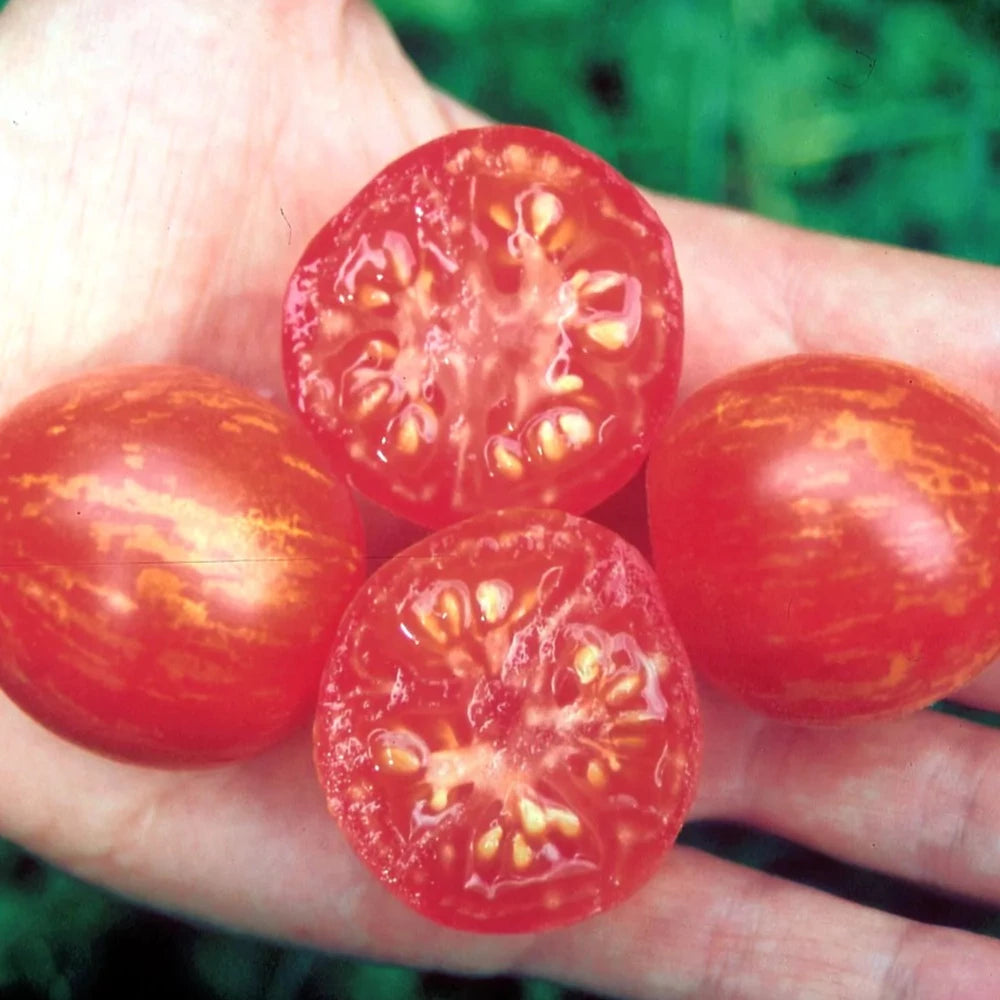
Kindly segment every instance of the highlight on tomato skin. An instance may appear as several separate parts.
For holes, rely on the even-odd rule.
[[[481,514],[423,539],[378,569],[349,604],[321,686],[314,732],[316,768],[331,813],[360,858],[391,891],[426,917],[453,928],[492,933],[533,932],[570,923],[612,907],[639,889],[661,862],[692,802],[700,759],[702,729],[693,677],[648,563],[620,537],[591,521],[550,509],[511,509]]]
[[[162,766],[202,766],[250,756],[307,723],[315,708],[317,684],[340,613],[363,577],[361,528],[355,504],[347,487],[330,473],[323,457],[297,419],[222,377],[186,367],[139,366],[88,373],[29,397],[0,420],[0,686],[22,709],[56,733],[93,751],[135,763]]]
[[[392,512],[431,528],[501,505],[551,506],[579,513],[594,507],[635,475],[645,458],[653,431],[676,401],[683,337],[681,286],[670,237],[654,210],[631,184],[598,157],[561,137],[529,127],[502,125],[457,132],[429,142],[390,164],[315,235],[292,274],[284,301],[283,352],[288,398],[354,487]]]
[[[902,714],[928,705],[961,687],[1000,655],[1000,424],[984,407],[957,394],[923,371],[879,359],[836,355],[797,355],[742,368],[703,387],[681,405],[652,447],[647,479],[650,531],[658,577],[694,667],[734,697],[763,713],[796,722],[841,723]]]

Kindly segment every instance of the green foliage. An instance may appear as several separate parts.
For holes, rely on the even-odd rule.
[[[121,906],[106,894],[45,865],[6,842],[0,841],[0,995],[6,995],[15,985],[51,1000],[72,1000],[74,983],[86,976],[101,936],[122,912]]]
[[[992,0],[956,4],[846,0],[638,0],[628,2],[511,0],[499,5],[442,0],[381,0],[381,5],[419,67],[442,88],[498,118],[554,129],[601,153],[639,183],[694,198],[734,204],[790,223],[1000,263],[1000,14]]]

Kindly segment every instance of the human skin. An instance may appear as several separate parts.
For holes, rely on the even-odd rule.
[[[63,375],[108,362],[175,361],[212,368],[276,399],[282,395],[277,332],[283,284],[311,234],[386,162],[422,141],[484,119],[425,85],[382,21],[363,0],[184,0],[154,7],[115,0],[14,0],[0,15],[0,219],[0,300],[4,303],[0,366],[0,409]],[[272,937],[346,953],[467,973],[530,973],[622,997],[762,1000],[987,997],[1000,995],[1000,941],[894,917],[691,850],[676,848],[647,888],[612,913],[543,936],[471,937],[431,926],[388,895],[355,859],[328,817],[312,770],[307,732],[252,761],[200,772],[155,771],[114,763],[62,743],[0,697],[0,833],[81,876],[148,903]],[[682,394],[742,363],[801,350],[842,350],[880,355],[928,368],[995,411],[1000,410],[1000,274],[996,269],[794,230],[729,210],[654,197],[674,240],[685,287],[686,355]],[[706,760],[693,815],[749,822],[853,863],[1000,906],[1000,732],[928,711],[878,726],[817,730],[777,725],[704,692]],[[1000,670],[993,667],[956,699],[979,708],[1000,709]],[[412,535],[369,512],[369,551],[384,557]]]

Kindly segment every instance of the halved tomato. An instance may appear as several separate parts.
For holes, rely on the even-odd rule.
[[[682,347],[681,288],[669,235],[653,209],[629,183],[598,157],[556,135],[525,127],[497,126],[454,133],[414,150],[388,166],[313,238],[290,279],[284,306],[284,367],[290,400],[355,487],[394,512],[429,527],[447,524],[479,510],[523,504],[587,511],[624,484],[641,466],[652,432],[676,398]]]
[[[595,523],[557,511],[516,509],[479,515],[418,542],[375,572],[349,606],[322,683],[315,732],[316,764],[330,810],[362,859],[390,889],[426,916],[452,927],[491,932],[526,932],[564,924],[605,909],[633,893],[649,877],[674,839],[692,799],[700,751],[699,711],[688,661],[665,611],[652,570],[633,547]]]

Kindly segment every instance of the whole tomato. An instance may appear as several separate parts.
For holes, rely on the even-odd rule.
[[[452,133],[414,149],[385,168],[314,236],[291,277],[284,302],[284,368],[289,397],[341,471],[358,490],[400,516],[433,528],[485,509],[519,504],[585,512],[613,493],[640,469],[655,428],[674,403],[680,371],[683,334],[681,288],[670,236],[653,209],[633,186],[597,156],[556,135],[528,127],[501,125]]]
[[[93,750],[135,762],[159,765],[200,765],[243,757],[274,743],[308,718],[315,704],[318,679],[339,615],[363,576],[360,525],[351,493],[327,469],[307,433],[291,416],[221,377],[185,367],[127,367],[88,374],[31,396],[0,421],[0,685],[23,709],[57,733]]]
[[[930,704],[963,684],[1000,654],[1000,426],[988,412],[916,369],[870,358],[821,355],[789,357],[741,369],[700,389],[681,406],[654,446],[648,469],[649,521],[655,561],[670,609],[694,665],[724,689],[760,711],[794,721],[839,722],[900,713]]]

